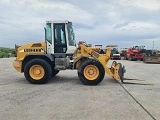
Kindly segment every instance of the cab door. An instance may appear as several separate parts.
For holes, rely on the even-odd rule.
[[[66,33],[65,30],[65,23],[56,23],[53,25],[54,39],[54,53],[66,53],[67,49]]]

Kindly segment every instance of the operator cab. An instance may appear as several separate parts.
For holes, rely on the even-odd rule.
[[[46,24],[45,33],[46,49],[47,54],[69,54],[73,55],[75,50],[76,50],[76,44],[74,36],[74,32],[72,26],[72,22],[70,22],[66,20],[67,21],[47,21]]]

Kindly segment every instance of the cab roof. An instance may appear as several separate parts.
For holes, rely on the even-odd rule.
[[[69,23],[69,21],[67,20],[60,20],[56,21],[46,21],[46,23]]]

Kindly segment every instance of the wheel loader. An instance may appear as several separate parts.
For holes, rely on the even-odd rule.
[[[111,77],[116,80],[123,80],[125,69],[123,65],[121,63],[113,62],[110,68],[106,67],[110,59],[110,54],[111,50],[109,49],[108,48],[105,54],[101,54],[97,52],[100,48],[88,46],[85,42],[81,41],[80,41],[76,45],[75,38],[72,23],[67,20],[64,21],[46,21],[45,34],[45,40],[44,42],[25,44],[27,45],[22,45],[17,48],[17,56],[15,61],[14,59],[13,65],[16,70],[21,73],[24,73],[24,75],[27,81],[33,84],[43,84],[48,82],[50,78],[56,75],[60,71],[69,69],[76,70],[79,78],[83,84],[88,85],[96,85],[100,83],[103,79],[105,75],[105,73]]]

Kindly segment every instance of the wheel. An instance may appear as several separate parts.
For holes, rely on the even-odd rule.
[[[47,83],[50,78],[52,74],[52,69],[50,65],[45,60],[39,59],[33,59],[27,63],[24,68],[24,73],[25,77],[27,80],[29,82],[33,84],[42,84]]]
[[[128,60],[126,56],[124,56],[124,60]]]
[[[60,70],[56,70],[52,69],[52,77],[53,77],[60,72],[58,71]]]
[[[133,56],[131,54],[128,60],[130,61],[133,61]]]
[[[139,59],[142,61],[143,61],[143,58]]]
[[[79,68],[78,69],[78,74],[79,78],[83,84],[84,83],[86,85],[96,85],[100,83],[103,79],[105,74],[105,71],[103,65],[99,62],[95,60],[88,60],[84,62],[83,62]]]

